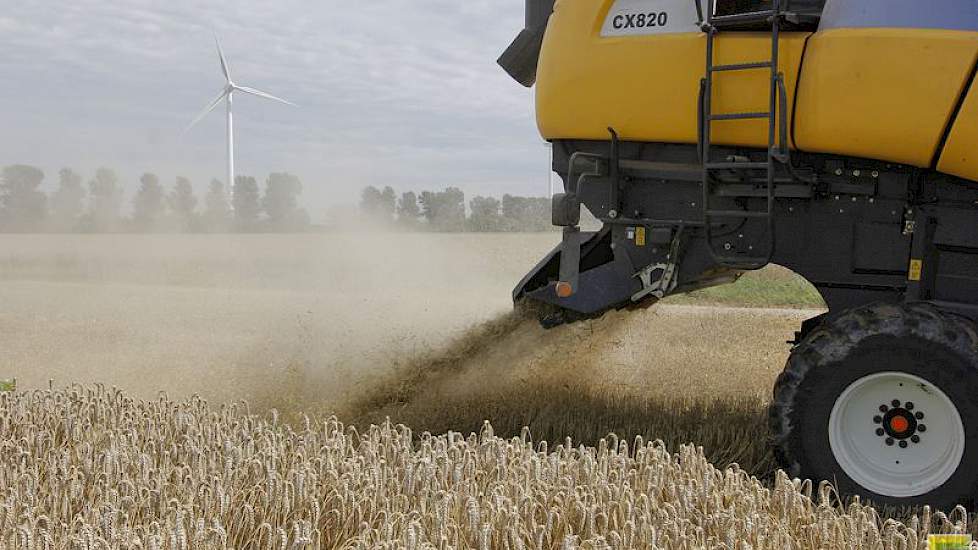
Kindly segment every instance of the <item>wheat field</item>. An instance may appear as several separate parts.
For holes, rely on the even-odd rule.
[[[873,509],[854,502],[844,510],[837,507],[830,486],[792,481],[781,474],[767,487],[735,465],[718,470],[694,446],[682,446],[674,455],[659,441],[602,439],[597,447],[583,447],[569,439],[557,444],[535,443],[528,433],[508,439],[496,436],[488,422],[478,434],[448,433],[436,436],[387,423],[361,431],[333,419],[308,419],[297,426],[250,414],[244,402],[213,407],[198,397],[175,403],[164,395],[148,401],[134,399],[119,390],[76,386],[68,389],[11,393],[0,396],[3,469],[0,475],[0,539],[6,548],[138,548],[161,549],[212,548],[478,548],[752,548],[759,549],[812,548],[921,548],[932,525],[942,531],[963,531],[967,513],[957,509],[950,517],[927,510],[908,524],[881,519]]]
[[[928,531],[955,532],[970,528],[964,511],[876,511],[867,505],[840,503],[829,487],[789,480],[775,469],[766,440],[766,404],[799,322],[819,313],[809,292],[798,299],[798,309],[728,307],[748,294],[756,307],[797,295],[803,286],[782,271],[768,271],[734,289],[674,300],[646,311],[612,313],[601,319],[548,331],[511,309],[509,287],[554,244],[555,235],[415,235],[341,234],[292,236],[0,236],[0,379],[18,377],[18,391],[1,395],[0,547],[9,548],[789,548],[921,548]]]

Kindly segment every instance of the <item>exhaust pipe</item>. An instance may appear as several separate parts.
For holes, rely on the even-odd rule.
[[[526,0],[525,13],[525,26],[496,62],[515,80],[527,88],[532,87],[536,80],[537,66],[547,24],[554,8],[555,0]]]

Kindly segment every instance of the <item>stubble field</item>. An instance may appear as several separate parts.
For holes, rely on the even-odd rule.
[[[557,235],[415,235],[345,234],[293,236],[0,236],[0,378],[18,378],[18,391],[1,399],[4,463],[18,465],[0,475],[0,541],[11,547],[82,546],[102,540],[110,547],[437,547],[471,548],[648,547],[879,547],[915,547],[931,524],[952,531],[954,519],[919,524],[885,523],[870,508],[837,509],[830,493],[777,476],[765,442],[765,404],[800,320],[818,313],[816,296],[788,274],[777,269],[752,276],[732,289],[685,297],[643,312],[615,313],[599,320],[547,331],[511,312],[509,289],[556,241]],[[728,307],[731,301],[766,307]]]

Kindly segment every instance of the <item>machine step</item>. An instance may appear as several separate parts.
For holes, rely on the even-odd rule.
[[[737,113],[715,114],[711,115],[709,119],[712,121],[737,120],[756,119],[770,119],[771,115],[770,112],[764,111],[766,112],[751,112]]]
[[[710,69],[714,72],[733,71],[747,70],[764,68],[769,70],[774,65],[769,61],[761,61],[759,62],[753,62],[737,64],[729,64],[712,66]]]

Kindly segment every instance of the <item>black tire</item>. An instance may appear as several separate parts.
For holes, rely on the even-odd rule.
[[[783,468],[793,477],[832,481],[842,496],[859,495],[880,505],[907,506],[932,505],[943,509],[960,504],[973,507],[978,481],[978,395],[978,329],[964,317],[941,311],[926,303],[901,305],[879,304],[854,309],[816,328],[794,350],[776,384],[769,417],[776,457]],[[844,390],[861,378],[883,371],[905,372],[929,381],[943,391],[957,409],[965,429],[964,455],[957,469],[945,483],[927,493],[911,497],[899,498],[874,493],[854,482],[839,465],[829,443],[829,417],[836,402]]]

